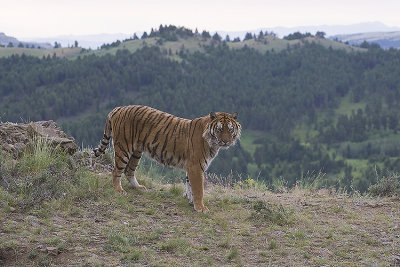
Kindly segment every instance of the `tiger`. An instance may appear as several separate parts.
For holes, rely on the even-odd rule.
[[[121,185],[121,176],[123,172],[133,188],[146,189],[145,186],[139,184],[135,176],[135,172],[143,153],[152,159],[166,166],[176,167],[186,171],[186,191],[184,195],[194,207],[194,211],[203,212],[209,211],[203,201],[205,172],[212,161],[217,155],[220,149],[226,149],[234,145],[241,138],[241,124],[237,121],[238,113],[211,112],[209,115],[193,119],[192,120],[178,117],[145,105],[128,105],[114,108],[107,116],[103,137],[99,146],[93,150],[92,154],[97,157],[104,153],[112,137],[114,149],[114,164],[112,172],[113,186],[116,192],[127,194]]]

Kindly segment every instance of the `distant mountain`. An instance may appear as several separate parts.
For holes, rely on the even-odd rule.
[[[20,46],[18,45],[22,44],[24,47],[29,48],[34,48],[51,49],[53,48],[51,44],[46,42],[39,42],[41,43],[35,42],[27,42],[21,41],[14,37],[8,36],[4,33],[0,32],[0,45],[3,46],[8,46],[11,42],[14,47]]]
[[[346,25],[326,25],[308,26],[286,27],[267,27],[244,31],[217,31],[220,35],[225,36],[228,34],[231,38],[239,37],[239,38],[243,39],[246,33],[249,32],[257,34],[262,30],[263,31],[274,32],[277,36],[282,37],[286,36],[291,33],[299,31],[303,33],[308,32],[314,34],[318,31],[322,31],[326,33],[327,36],[330,36],[342,34],[353,34],[357,33],[378,32],[387,32],[400,31],[400,27],[391,27],[384,24],[380,22],[365,22],[361,23]]]
[[[114,42],[118,40],[122,40],[121,41],[133,36],[133,33],[132,35],[120,33],[114,34],[104,34],[82,35],[63,35],[51,37],[39,38],[22,38],[26,40],[38,42],[49,42],[53,44],[56,42],[60,44],[64,47],[73,46],[76,40],[79,46],[85,48],[97,49],[102,45]]]
[[[394,32],[374,32],[366,33],[348,34],[344,34],[332,36],[329,38],[339,40],[343,42],[347,42],[352,45],[359,45],[365,41],[369,43],[374,43],[379,44],[382,48],[386,49],[393,48],[400,48],[400,31],[396,31]]]
[[[218,32],[218,34],[224,38],[227,34],[232,39],[238,37],[243,40],[245,35],[249,32],[257,34],[261,31],[274,32],[279,38],[298,31],[303,33],[308,32],[314,34],[318,31],[322,31],[326,33],[326,36],[346,35],[349,34],[376,32],[389,32],[400,31],[400,27],[391,27],[379,22],[366,22],[362,23],[345,25],[329,25],[309,26],[287,27],[268,27],[253,29],[242,31],[226,31],[220,30],[216,31],[212,31],[212,33]],[[121,41],[129,38],[133,36],[133,34],[116,33],[114,34],[102,33],[104,34],[80,35],[64,35],[48,37],[43,37],[39,38],[35,37],[25,37],[20,39],[26,42],[38,42],[42,43],[44,42],[52,44],[56,42],[60,44],[64,47],[73,46],[77,40],[79,46],[85,48],[97,49],[104,44],[109,44],[119,40]],[[137,36],[141,37],[144,32],[136,32]]]

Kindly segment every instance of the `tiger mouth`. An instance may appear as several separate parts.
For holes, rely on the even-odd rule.
[[[232,144],[230,143],[220,143],[219,146],[222,147],[228,147]]]

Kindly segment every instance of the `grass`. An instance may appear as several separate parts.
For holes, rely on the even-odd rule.
[[[373,196],[386,197],[400,197],[400,176],[397,174],[392,174],[387,177],[384,177],[379,180],[377,184],[372,185],[369,189],[369,193]]]
[[[54,54],[59,57],[74,59],[81,55],[91,55],[93,54],[101,56],[107,54],[114,54],[121,49],[126,49],[133,52],[146,46],[158,46],[170,59],[178,61],[183,61],[177,54],[183,48],[191,53],[198,52],[204,52],[204,46],[211,46],[211,39],[204,40],[201,36],[195,36],[191,38],[179,38],[176,42],[164,41],[160,43],[160,39],[156,37],[149,38],[141,40],[131,40],[121,43],[118,47],[114,47],[106,49],[92,50],[84,50],[78,47],[49,49],[48,50],[40,49],[19,48],[17,47],[12,48],[4,47],[0,47],[0,57],[9,57],[12,55],[20,55],[24,54],[29,56],[42,57],[53,56]],[[232,49],[240,49],[246,46],[262,53],[269,51],[274,51],[279,52],[290,47],[301,47],[307,42],[320,44],[326,48],[330,48],[344,50],[348,52],[361,51],[366,51],[364,49],[347,45],[327,39],[307,38],[304,40],[286,40],[268,36],[262,41],[256,41],[253,39],[240,42],[228,42],[227,45]]]
[[[122,195],[113,192],[110,172],[93,172],[73,160],[81,155],[71,157],[49,149],[45,142],[30,150],[16,163],[2,154],[0,162],[0,266],[60,266],[64,265],[119,266],[149,265],[154,266],[212,266],[235,265],[258,266],[318,266],[322,265],[341,266],[375,265],[394,266],[398,263],[400,244],[397,231],[400,220],[400,204],[397,197],[346,196],[326,189],[318,190],[312,187],[302,186],[273,193],[253,180],[243,181],[235,186],[207,184],[205,201],[211,211],[205,215],[193,212],[193,207],[182,197],[184,183],[167,184],[143,171],[138,179],[147,185],[148,191],[143,191],[132,188],[125,179],[121,181],[128,194]],[[17,180],[15,184],[11,183],[10,177]],[[387,184],[393,184],[395,176]]]
[[[39,57],[41,58],[50,56],[51,58],[54,54],[58,57],[67,58],[76,58],[81,53],[82,49],[82,48],[68,48],[46,49],[40,49],[20,48],[16,47],[12,48],[4,47],[0,47],[0,58],[5,57],[9,57],[13,55],[23,55]]]

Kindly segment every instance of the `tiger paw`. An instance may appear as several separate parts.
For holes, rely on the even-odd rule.
[[[116,192],[126,195],[128,193],[121,187],[116,187],[118,188],[114,188]]]
[[[134,187],[137,189],[141,189],[145,191],[147,191],[147,188],[145,186],[141,185]]]
[[[195,205],[194,207],[195,211],[205,213],[207,213],[209,210],[206,206],[202,205]]]

